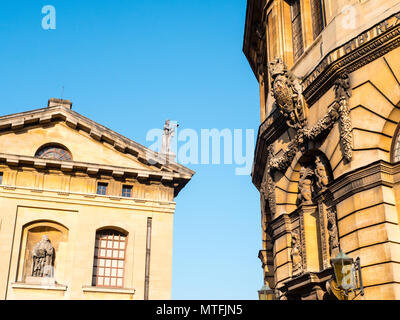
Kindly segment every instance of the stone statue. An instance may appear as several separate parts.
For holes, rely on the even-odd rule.
[[[334,84],[334,88],[335,92],[336,100],[339,101],[342,99],[346,99],[350,97],[351,95],[349,91],[350,87],[351,87],[350,82],[350,78],[348,74],[347,73],[343,73],[342,75],[337,78]]]
[[[32,252],[33,259],[32,270],[32,277],[46,277],[51,278],[53,277],[54,261],[55,251],[47,235],[44,235],[41,241],[36,244]]]
[[[339,246],[338,231],[337,227],[335,210],[331,207],[327,212],[327,221],[328,219],[327,227],[329,235],[329,251],[330,255],[332,258],[336,257],[339,252]]]
[[[282,59],[277,58],[269,64],[269,71],[272,79],[271,83],[272,93],[275,99],[275,102],[279,110],[285,117],[288,126],[297,130],[301,129],[306,125],[305,110],[305,104],[302,92],[302,87],[298,79],[293,74],[289,72],[285,64]]]
[[[162,141],[161,153],[164,154],[169,155],[171,152],[171,141],[174,136],[176,128],[180,127],[179,126],[178,124],[174,125],[172,125],[170,120],[166,120],[164,127],[164,131]]]
[[[303,272],[302,258],[301,256],[300,241],[298,232],[292,232],[291,235],[291,244],[290,255],[292,263],[292,277],[295,277],[302,274]]]
[[[315,165],[316,166],[315,170],[316,182],[317,186],[320,190],[324,191],[329,182],[329,179],[327,171],[325,166],[322,162],[320,157],[317,156],[316,158]]]
[[[308,204],[312,203],[313,191],[313,180],[312,178],[314,173],[312,169],[307,167],[302,167],[300,171],[300,178],[298,186],[299,190],[298,200],[301,202],[299,203]]]

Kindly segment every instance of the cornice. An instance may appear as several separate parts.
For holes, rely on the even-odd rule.
[[[191,179],[192,175],[188,174],[173,172],[147,170],[107,165],[70,161],[63,161],[51,159],[45,159],[33,157],[0,153],[0,163],[8,166],[12,168],[29,167],[39,170],[43,170],[54,169],[59,170],[67,174],[77,173],[75,172],[85,173],[89,175],[109,175],[118,178],[133,178],[142,181],[160,181],[164,183],[169,184],[174,187],[176,197],[180,191]]]
[[[378,161],[343,175],[337,179],[328,187],[333,196],[333,203],[336,204],[341,202],[355,194],[379,186],[384,186],[391,187],[395,184],[394,177],[395,174],[400,173],[400,164],[391,164],[381,160]]]
[[[381,57],[390,51],[400,46],[400,13],[396,13],[361,33],[346,43],[332,50],[325,57],[303,80],[303,94],[310,107],[324,94],[333,86],[334,82],[339,75],[346,72],[349,74],[360,68]]]

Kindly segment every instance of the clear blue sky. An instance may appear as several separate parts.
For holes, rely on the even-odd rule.
[[[61,97],[62,85],[66,89],[63,97],[72,101],[74,110],[144,145],[147,131],[153,128],[161,128],[166,119],[178,120],[182,128],[201,129],[254,129],[256,134],[259,124],[258,86],[242,51],[246,0],[99,0],[95,1],[61,0],[1,0],[0,5],[0,70],[2,79],[0,91],[1,115],[47,106],[49,97]],[[259,196],[249,176],[236,176],[233,165],[193,165],[189,167],[198,173],[178,197],[174,228],[173,299],[257,299],[257,290],[262,286],[262,271],[257,255],[261,245]],[[58,29],[45,31],[41,26],[43,6],[50,4],[56,8]]]

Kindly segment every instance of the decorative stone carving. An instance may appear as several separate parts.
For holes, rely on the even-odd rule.
[[[347,101],[350,96],[350,79],[347,74],[343,74],[336,80],[334,90],[335,88],[336,99],[334,104],[328,108],[327,113],[312,128],[308,127],[305,115],[305,103],[302,93],[302,89],[298,79],[288,71],[286,66],[279,57],[269,64],[269,70],[272,79],[271,86],[276,105],[285,118],[288,126],[296,130],[296,136],[289,144],[284,152],[276,158],[270,159],[270,168],[276,170],[285,172],[292,162],[298,151],[305,152],[310,141],[315,141],[320,140],[327,135],[337,121],[339,122],[341,150],[346,161],[352,161],[352,127],[348,105]]]
[[[312,203],[313,191],[313,178],[314,172],[315,171],[310,168],[306,167],[302,167],[300,171],[300,178],[298,186],[299,190],[299,193],[298,198],[301,204],[310,204]]]
[[[318,188],[323,191],[326,190],[326,186],[328,185],[329,181],[329,177],[325,166],[321,160],[321,158],[317,156],[316,158],[315,165],[315,171],[316,183]]]
[[[336,220],[336,212],[335,208],[329,208],[327,211],[327,228],[329,235],[329,249],[330,257],[333,258],[337,256],[339,252],[339,241],[338,230]]]
[[[348,73],[343,73],[335,82],[334,86],[336,98],[336,101],[339,106],[339,115],[340,113],[339,122],[339,126],[341,138],[341,148],[344,156],[347,162],[350,162],[352,159],[352,148],[353,144],[352,127],[349,108],[347,102],[351,95],[349,91],[350,87],[350,79]]]
[[[291,233],[291,245],[290,254],[292,265],[292,277],[300,276],[303,272],[303,268],[301,251],[300,238],[298,231],[296,230]]]
[[[32,276],[42,278],[53,278],[54,274],[54,263],[55,251],[47,235],[44,235],[41,241],[36,244],[32,252],[33,259],[32,270]]]
[[[271,210],[273,216],[276,211],[275,185],[275,183],[272,177],[271,170],[271,166],[270,161],[267,161],[267,163],[264,175],[263,181],[261,186],[261,190],[260,190],[264,197],[268,201],[269,205],[269,209]],[[273,145],[268,146],[268,158],[269,160],[273,159]]]
[[[296,77],[288,71],[287,67],[281,58],[277,58],[269,64],[269,70],[272,78],[271,82],[272,94],[275,99],[275,103],[281,113],[285,116],[288,126],[297,130],[304,127],[306,124],[305,109],[305,104],[302,92],[302,86]]]

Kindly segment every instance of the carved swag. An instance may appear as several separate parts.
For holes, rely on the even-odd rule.
[[[334,88],[336,97],[335,102],[328,110],[324,117],[319,120],[313,127],[308,127],[305,112],[305,104],[302,92],[302,87],[298,80],[293,74],[288,71],[286,66],[282,59],[278,58],[269,64],[269,71],[272,79],[271,81],[272,93],[275,99],[276,106],[281,113],[285,118],[288,126],[296,131],[296,135],[283,154],[276,157],[270,157],[268,161],[270,170],[286,171],[299,151],[303,152],[306,150],[308,143],[322,139],[332,128],[337,121],[339,121],[341,150],[346,161],[352,161],[352,126],[347,102],[349,97],[350,82],[348,74],[344,73],[336,80]]]

